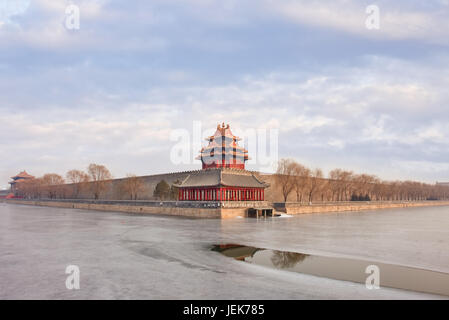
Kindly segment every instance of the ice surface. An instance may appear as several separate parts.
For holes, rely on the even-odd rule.
[[[304,215],[287,218],[215,220],[202,220],[168,217],[14,205],[0,203],[0,299],[234,299],[420,299],[440,297],[420,293],[384,288],[369,291],[364,285],[271,269],[233,260],[210,250],[212,243],[235,243],[251,246],[322,255],[351,257],[449,272],[449,207],[414,208],[359,212]],[[81,278],[80,290],[67,290],[65,268],[70,264],[79,265]]]

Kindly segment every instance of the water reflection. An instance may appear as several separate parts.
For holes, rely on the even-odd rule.
[[[271,261],[275,267],[283,269],[287,268],[291,268],[295,266],[297,264],[305,260],[308,255],[306,254],[291,252],[287,252],[275,250],[274,249],[273,254],[271,257]]]
[[[364,284],[369,276],[366,272],[367,267],[371,265],[376,265],[380,271],[380,287],[388,287],[430,293],[449,296],[449,274],[435,271],[390,264],[346,258],[330,257],[311,255],[300,253],[266,249],[246,246],[235,244],[222,244],[213,246],[212,250],[219,252],[227,257],[231,257],[237,260],[268,267],[333,279],[356,282]]]
[[[212,247],[212,251],[216,251],[228,257],[231,257],[237,260],[244,261],[248,258],[252,258],[256,252],[266,249],[254,248],[256,247],[245,246],[234,244],[222,244],[220,245],[215,245]]]

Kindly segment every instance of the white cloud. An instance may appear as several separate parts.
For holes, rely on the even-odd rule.
[[[417,39],[440,44],[449,44],[449,8],[441,6],[437,9],[426,11],[404,6],[399,7],[396,2],[386,1],[379,1],[375,3],[380,8],[380,30],[368,30],[365,26],[365,21],[368,15],[365,11],[368,3],[352,0],[322,0],[318,1],[302,0],[293,0],[279,1],[267,0],[266,5],[266,10],[274,11],[292,21],[301,24],[334,29],[370,38],[379,39]]]

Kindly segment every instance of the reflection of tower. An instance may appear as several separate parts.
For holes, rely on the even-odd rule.
[[[201,149],[200,154],[197,158],[202,161],[202,169],[213,168],[220,168],[225,167],[230,168],[245,169],[245,163],[248,159],[248,151],[237,144],[242,139],[233,135],[228,124],[226,126],[223,122],[222,126],[218,125],[215,134],[205,139],[209,142],[208,146]]]
[[[231,257],[237,260],[244,261],[245,261],[245,258],[252,257],[253,257],[255,253],[261,250],[265,250],[266,249],[254,248],[256,247],[245,246],[234,244],[223,244],[219,245],[215,245],[211,250],[219,252],[227,257]]]

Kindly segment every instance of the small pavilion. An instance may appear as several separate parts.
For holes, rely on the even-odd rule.
[[[8,182],[11,186],[11,192],[14,193],[17,191],[17,183],[22,181],[27,180],[34,179],[35,177],[29,174],[24,170],[15,176],[11,177],[12,181]]]

